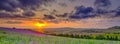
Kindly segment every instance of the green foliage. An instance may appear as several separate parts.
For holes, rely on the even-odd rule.
[[[59,34],[55,35],[57,34],[51,34],[53,35],[66,37],[76,38],[89,39],[93,39],[106,40],[113,40],[120,41],[120,34],[102,34],[94,35],[96,34],[88,35],[79,35],[75,34],[77,35],[73,34],[68,35],[70,34]]]
[[[120,29],[120,26],[115,26],[110,28],[108,29]]]
[[[36,36],[32,36],[28,35],[30,36],[26,35],[22,35],[18,34],[20,35],[16,34],[18,35],[0,35],[0,44],[120,44],[120,42],[118,41],[114,41],[100,40],[96,40],[82,39],[77,39],[64,37],[50,36],[46,36],[40,37]],[[72,36],[73,36],[73,34],[69,35]],[[85,35],[84,35],[84,36],[88,37]],[[74,37],[75,37],[75,36],[74,35]]]

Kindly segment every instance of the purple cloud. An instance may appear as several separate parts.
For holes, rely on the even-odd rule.
[[[39,7],[43,4],[47,4],[46,3],[54,0],[0,0],[0,10],[11,11],[15,11],[17,9],[15,8],[20,8],[24,10],[29,9],[34,10]]]

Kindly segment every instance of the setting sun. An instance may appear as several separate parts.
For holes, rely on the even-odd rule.
[[[41,27],[47,26],[47,24],[43,23],[39,23],[39,22],[35,24],[36,26]]]
[[[43,23],[37,22],[34,24],[37,28],[39,28],[34,31],[43,32],[42,27],[43,29],[46,25],[47,27],[47,23]]]

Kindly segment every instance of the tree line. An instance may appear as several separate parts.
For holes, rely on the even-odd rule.
[[[82,35],[72,34],[51,34],[49,35],[59,36],[66,37],[75,38],[88,39],[92,39],[105,40],[113,40],[120,41],[120,34],[85,34],[87,35],[83,34],[85,35],[80,34]]]

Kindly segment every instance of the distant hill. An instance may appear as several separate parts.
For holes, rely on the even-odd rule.
[[[120,29],[120,26],[113,26],[115,27],[111,27],[108,29]]]
[[[35,31],[28,29],[22,29],[14,28],[10,28],[0,27],[0,31],[11,32],[13,32],[23,34],[36,35],[40,36],[38,35],[42,36],[40,35],[46,35],[40,32]]]
[[[67,27],[63,28],[49,28],[43,29],[44,33],[48,34],[55,33],[68,33],[68,34],[72,33],[79,34],[83,33],[87,34],[94,33],[94,34],[99,33],[120,33],[120,26],[116,26],[108,28],[104,29],[100,29],[90,28],[71,28]]]

